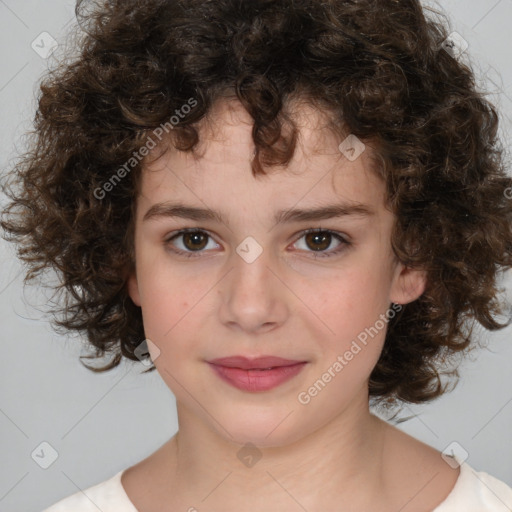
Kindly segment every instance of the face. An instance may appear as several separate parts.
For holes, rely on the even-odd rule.
[[[325,121],[317,110],[302,105],[295,116],[301,134],[294,156],[287,168],[270,168],[267,176],[254,178],[249,167],[254,150],[251,119],[238,102],[219,102],[212,113],[213,123],[200,131],[202,153],[195,160],[191,153],[170,150],[144,168],[136,210],[135,233],[136,270],[128,282],[131,299],[142,308],[145,332],[156,368],[177,399],[178,408],[230,441],[267,446],[287,445],[334,421],[356,406],[368,410],[368,379],[382,349],[392,304],[404,304],[421,296],[425,282],[423,274],[403,267],[393,256],[390,243],[394,216],[385,206],[384,183],[372,173],[369,146],[352,162],[338,148],[342,141],[325,128]],[[212,360],[232,356],[274,356],[301,363],[268,371],[227,369],[210,364]],[[329,207],[338,208],[338,215],[313,215],[304,213]],[[218,215],[192,214],[190,209],[210,210]]]

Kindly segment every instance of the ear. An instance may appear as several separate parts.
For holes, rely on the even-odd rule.
[[[134,304],[140,307],[141,305],[139,290],[138,283],[135,270],[132,270],[129,275],[127,282],[127,287],[128,293]]]
[[[419,298],[425,290],[427,283],[427,272],[423,270],[409,268],[398,262],[396,266],[391,291],[390,298],[391,302],[398,304],[406,304]]]

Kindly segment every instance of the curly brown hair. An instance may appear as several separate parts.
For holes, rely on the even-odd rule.
[[[408,304],[389,322],[383,351],[369,379],[369,396],[381,403],[425,402],[445,393],[439,374],[459,375],[456,370],[442,372],[453,354],[469,352],[475,338],[468,322],[476,320],[489,331],[510,325],[497,321],[504,308],[498,300],[499,272],[512,266],[512,204],[506,197],[512,181],[506,174],[505,153],[497,135],[498,115],[495,108],[476,87],[473,69],[443,47],[449,33],[446,23],[425,14],[445,15],[409,0],[108,0],[86,13],[81,0],[75,8],[81,29],[79,56],[48,74],[42,82],[31,147],[10,172],[12,182],[3,188],[11,200],[1,221],[8,240],[18,242],[18,255],[28,266],[26,283],[47,268],[57,271],[64,300],[54,325],[85,333],[97,357],[113,354],[110,364],[92,371],[106,371],[118,365],[123,357],[139,361],[135,350],[145,338],[141,311],[128,296],[126,282],[134,267],[133,244],[134,199],[138,193],[142,160],[135,159],[156,129],[164,127],[180,151],[194,151],[199,141],[198,121],[205,118],[214,102],[229,94],[238,99],[254,120],[252,133],[256,149],[252,165],[252,175],[265,174],[264,166],[286,165],[293,156],[298,133],[286,108],[292,98],[302,98],[331,115],[333,127],[374,144],[381,165],[376,170],[385,182],[389,206],[397,216],[391,240],[394,253],[405,266],[427,270],[427,286],[420,298]],[[119,181],[111,182],[117,169]]]

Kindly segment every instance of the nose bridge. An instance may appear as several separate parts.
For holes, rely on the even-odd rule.
[[[221,287],[222,300],[221,311],[221,319],[224,323],[232,325],[237,324],[242,330],[253,331],[263,328],[274,327],[283,322],[288,311],[282,285],[275,275],[278,271],[270,250],[266,250],[252,237],[248,237],[237,246],[236,251],[232,253],[230,264],[232,269]]]

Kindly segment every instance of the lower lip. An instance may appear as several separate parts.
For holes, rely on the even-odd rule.
[[[287,381],[299,373],[307,363],[303,362],[293,365],[273,368],[269,370],[245,370],[238,368],[227,367],[209,363],[220,378],[237,388],[246,391],[264,391],[272,389]]]

